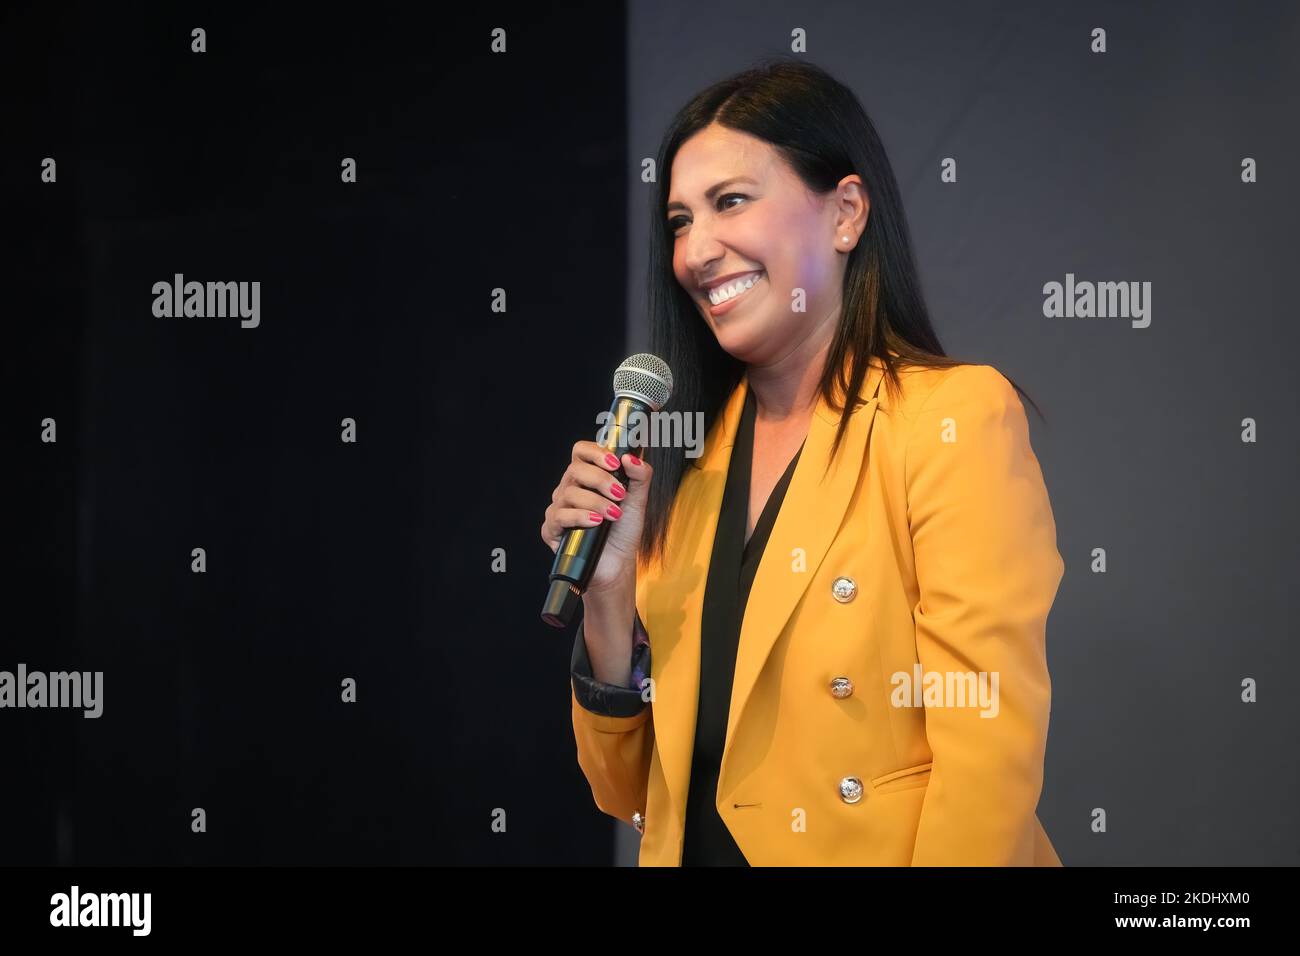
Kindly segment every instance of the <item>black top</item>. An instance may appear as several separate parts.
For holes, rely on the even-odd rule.
[[[716,809],[716,796],[742,621],[752,583],[802,449],[802,444],[771,493],[747,543],[745,538],[752,468],[755,401],[749,387],[734,443],[710,561],[701,619],[701,667],[696,727],[686,814],[682,866],[748,866]],[[592,712],[622,717],[635,715],[645,707],[639,686],[650,671],[650,648],[637,615],[633,659],[633,688],[624,688],[602,683],[593,679],[581,623],[577,630],[571,662],[571,679],[579,704]]]
[[[800,447],[771,493],[749,539],[745,543],[753,451],[755,404],[752,391],[748,389],[734,444],[710,562],[702,615],[701,673],[695,739],[685,825],[682,866],[744,866],[748,864],[717,811],[716,798],[742,620],[755,574],[800,454]]]

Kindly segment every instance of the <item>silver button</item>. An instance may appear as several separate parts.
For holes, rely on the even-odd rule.
[[[855,581],[850,577],[842,576],[835,579],[832,585],[832,593],[836,600],[842,603],[846,603],[853,600],[857,592],[857,586]]]
[[[632,816],[632,824],[639,834],[644,834],[644,824],[645,820],[644,816],[640,811],[636,811]]]
[[[863,794],[863,785],[861,779],[854,777],[844,777],[839,784],[840,796],[845,803],[852,804],[859,802]]]
[[[854,688],[852,681],[846,677],[835,677],[830,684],[830,689],[833,696],[838,699],[843,699],[847,698],[853,694]]]

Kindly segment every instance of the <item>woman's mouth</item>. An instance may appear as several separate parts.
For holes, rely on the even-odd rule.
[[[721,286],[710,290],[707,294],[710,305],[708,310],[711,316],[718,317],[732,310],[742,301],[765,274],[765,270],[758,270],[728,282]]]

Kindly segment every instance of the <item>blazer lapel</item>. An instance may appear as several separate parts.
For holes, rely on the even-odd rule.
[[[820,398],[800,457],[756,571],[742,623],[720,779],[727,783],[726,768],[736,734],[758,677],[772,649],[819,568],[842,523],[866,465],[867,444],[878,403],[877,391],[884,374],[872,359],[861,393],[868,400],[852,413],[838,452],[832,461],[830,454],[839,416],[824,398]],[[802,573],[791,570],[795,548],[802,549],[805,563]]]
[[[691,460],[685,470],[670,520],[664,567],[651,569],[638,565],[638,606],[651,643],[651,673],[654,683],[653,719],[659,758],[679,821],[684,820],[695,732],[700,678],[702,610],[714,540],[732,451],[746,396],[747,374],[742,374],[741,380],[730,395],[705,442],[701,455]]]
[[[699,694],[702,610],[715,535],[734,443],[748,387],[748,373],[744,373],[726,403],[699,456],[685,472],[670,522],[665,569],[639,567],[637,606],[651,642],[651,663],[655,689],[653,720],[659,757],[678,819],[683,821],[689,782]],[[865,452],[884,371],[873,356],[861,393],[870,399],[853,413],[837,456],[823,478],[839,416],[820,395],[809,432],[756,573],[742,625],[722,767],[722,781],[738,724],[763,664],[834,539],[865,465]],[[806,572],[791,573],[791,553],[796,546],[806,553]]]

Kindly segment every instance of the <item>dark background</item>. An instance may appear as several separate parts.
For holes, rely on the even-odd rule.
[[[788,52],[795,28],[807,36],[807,57],[854,90],[880,134],[899,182],[928,306],[947,353],[998,369],[1025,389],[1044,415],[1025,405],[1035,451],[1049,492],[1065,571],[1046,628],[1053,706],[1038,815],[1065,865],[1300,865],[1300,692],[1300,587],[1300,431],[1297,427],[1297,213],[1300,209],[1300,5],[1288,0],[1165,0],[1161,2],[997,0],[883,0],[867,3],[713,0],[707,4],[629,0],[629,139],[633,157],[651,156],[665,125],[688,96],[766,55]],[[1151,282],[1152,324],[1135,329],[1128,318],[1047,318],[1042,287],[1069,274],[1083,281]],[[630,231],[629,341],[644,344],[645,228]],[[1242,158],[1257,160],[1258,182],[1241,182]],[[1241,682],[1257,680],[1258,702],[1243,704]],[[1257,442],[1242,443],[1242,419],[1257,422]],[[957,182],[940,180],[943,159],[957,162]],[[1106,810],[1107,832],[1092,832],[1094,807]],[[1091,570],[1095,548],[1106,549],[1106,573]],[[1106,30],[1106,53],[1092,53],[1092,35]]]
[[[105,671],[103,718],[67,711],[0,710],[0,863],[593,863],[636,860],[636,831],[599,813],[574,757],[567,676],[571,636],[538,620],[551,555],[537,532],[574,440],[592,435],[618,361],[645,346],[646,190],[638,175],[677,108],[706,85],[789,47],[792,29],[806,30],[809,58],[854,89],[878,128],[899,182],[934,323],[949,353],[998,368],[1028,391],[1031,438],[1050,494],[1065,572],[1047,627],[1053,704],[1039,816],[1067,866],[1300,863],[1299,695],[1295,261],[1300,187],[1300,9],[1290,2],[874,3],[630,0],[571,8],[539,5],[233,12],[229,5],[8,5],[0,15],[0,221],[5,233],[0,429],[6,485],[0,669]],[[179,272],[198,281],[261,281],[263,322],[152,316],[152,285]],[[1152,282],[1152,323],[1043,316],[1043,285],[1070,273],[1082,281]],[[43,157],[58,159],[58,184],[39,182]],[[339,182],[342,157],[357,158],[358,183]],[[192,27],[207,28],[208,53],[190,53]],[[339,441],[341,418],[357,419],[358,444]],[[207,809],[208,833],[190,833],[192,808]],[[58,420],[58,444],[40,443],[44,417]],[[207,574],[190,573],[192,548],[207,549]],[[344,677],[358,680],[358,703],[339,702]],[[509,32],[505,56],[488,50],[496,26]],[[1258,161],[1259,182],[1240,182],[1245,156]],[[1258,703],[1240,702],[1245,677],[1258,680]],[[1106,54],[1089,51],[1095,27],[1107,29]],[[508,312],[489,310],[496,287],[507,289]],[[1245,417],[1258,422],[1258,442],[1240,441]],[[947,157],[958,161],[958,182],[939,180]],[[1090,570],[1094,548],[1106,549],[1107,573]],[[496,807],[507,811],[507,833],[490,832]],[[507,551],[507,573],[490,571],[496,547]]]
[[[44,4],[6,8],[0,28],[4,99],[3,197],[6,233],[5,453],[11,526],[0,669],[104,671],[104,712],[7,710],[0,714],[0,863],[610,863],[614,834],[575,762],[566,679],[572,632],[553,631],[538,618],[552,556],[538,529],[573,442],[593,431],[623,349],[626,184],[623,7],[604,3],[564,19],[539,6],[360,8],[236,14],[227,6]],[[261,327],[242,329],[237,318],[154,318],[152,286],[179,271],[190,281],[261,281]],[[57,159],[58,184],[39,182],[43,157]],[[57,445],[39,442],[42,418],[57,419]],[[208,53],[190,53],[192,27],[206,28]],[[358,160],[357,183],[340,182],[342,157]],[[341,418],[357,420],[358,443],[341,443]],[[507,29],[507,54],[490,53],[490,32]],[[358,703],[339,701],[344,677],[357,679]],[[192,548],[207,549],[207,573],[190,572]],[[207,833],[191,833],[192,808],[207,810]],[[506,549],[507,573],[491,573],[492,548]],[[507,313],[490,311],[495,287],[507,289]],[[507,832],[491,832],[496,807],[507,811]]]

